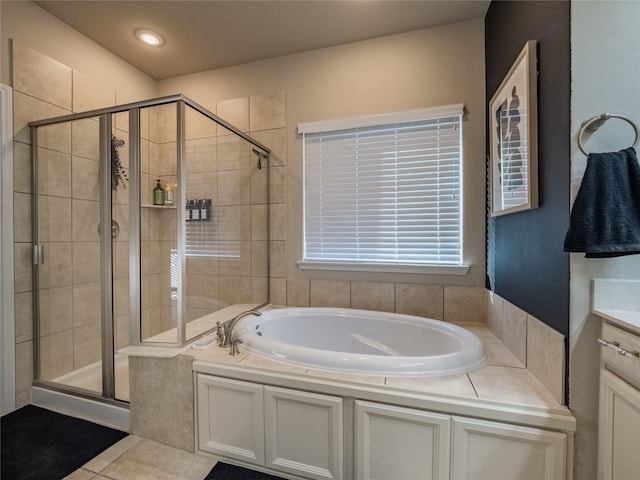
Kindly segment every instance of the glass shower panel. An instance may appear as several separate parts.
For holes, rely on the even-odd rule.
[[[177,113],[176,104],[166,104],[141,109],[141,163],[140,167],[141,245],[141,341],[152,342],[177,342],[177,294],[179,267],[177,253],[176,202],[177,186]],[[163,195],[154,194],[154,189],[158,188],[159,183]]]
[[[101,317],[102,287],[101,254],[99,230],[100,222],[100,146],[98,117],[39,128],[36,174],[38,222],[35,243],[42,246],[43,258],[37,268],[36,275],[37,290],[38,378],[101,394],[102,390],[101,346],[102,330]]]

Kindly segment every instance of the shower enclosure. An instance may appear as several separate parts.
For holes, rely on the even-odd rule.
[[[269,302],[268,194],[269,188],[269,149],[181,94],[119,106],[32,122],[33,197],[35,385],[114,403],[129,401],[128,360],[123,348],[139,345],[180,347],[214,327],[206,318],[235,304],[247,304],[249,308]]]

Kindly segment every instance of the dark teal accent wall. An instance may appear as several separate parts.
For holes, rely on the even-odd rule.
[[[570,1],[493,1],[485,17],[486,93],[487,105],[527,40],[534,39],[538,41],[538,144],[539,208],[493,218],[495,238],[488,238],[489,259],[493,258],[492,273],[488,275],[487,286],[503,298],[567,336],[569,331],[569,255],[563,251],[563,242],[569,220],[570,206]],[[490,144],[487,138],[487,153]]]

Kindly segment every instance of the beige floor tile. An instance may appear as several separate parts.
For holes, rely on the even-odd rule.
[[[88,462],[82,468],[96,473],[100,472],[117,459],[139,443],[142,439],[141,437],[134,435],[129,435],[118,442]]]
[[[89,480],[94,479],[96,474],[94,472],[87,470],[83,469],[79,469],[74,472],[66,477],[65,476],[65,480]]]
[[[101,472],[102,475],[115,480],[200,480],[205,477],[215,463],[213,459],[202,457],[149,440],[143,439]]]

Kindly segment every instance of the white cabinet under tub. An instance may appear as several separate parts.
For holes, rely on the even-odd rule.
[[[347,389],[342,396],[257,383],[256,376],[247,381],[224,378],[198,372],[197,379],[198,449],[287,478],[321,479],[396,480],[531,480],[558,480],[571,478],[568,456],[572,443],[571,432],[443,413],[357,398],[355,390]]]
[[[311,479],[343,479],[343,400],[339,397],[263,385],[242,381],[197,374],[198,420],[198,446],[199,450],[254,465]]]

